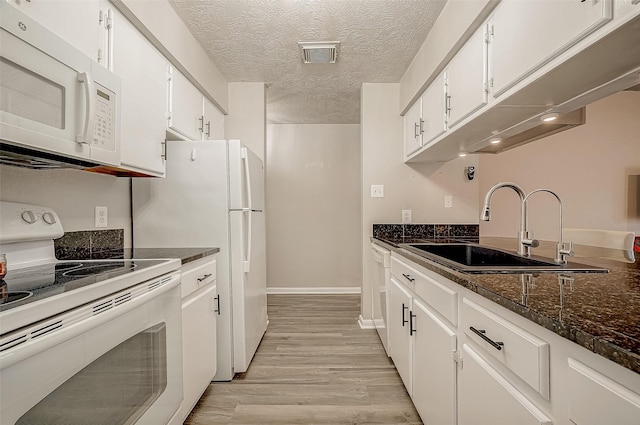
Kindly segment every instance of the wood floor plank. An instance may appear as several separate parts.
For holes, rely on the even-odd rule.
[[[243,424],[250,425],[343,424],[356,425],[393,424],[414,425],[421,424],[420,419],[391,360],[387,356],[375,330],[360,330],[357,320],[360,313],[360,295],[278,295],[268,295],[269,326],[249,368],[245,373],[239,374],[229,383],[212,383],[187,419],[185,425]]]

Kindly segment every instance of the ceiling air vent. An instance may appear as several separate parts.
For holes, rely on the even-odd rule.
[[[323,42],[298,42],[298,46],[300,51],[303,63],[308,64],[331,64],[336,63],[337,59],[340,42],[333,42],[325,41]]]

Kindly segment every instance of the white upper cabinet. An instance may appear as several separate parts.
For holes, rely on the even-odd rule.
[[[490,74],[493,84],[493,98],[498,97],[518,83],[609,21],[612,16],[612,0],[555,1],[509,0],[501,2],[489,23],[492,39],[490,45]]]
[[[404,153],[406,157],[419,150],[422,146],[422,132],[421,128],[423,127],[422,116],[422,100],[419,98],[407,112],[404,117]]]
[[[447,111],[448,115],[447,126],[450,129],[467,117],[487,104],[488,85],[487,68],[487,27],[483,26],[476,32],[451,61],[446,69],[447,105]]]
[[[200,140],[204,129],[203,124],[203,97],[199,90],[183,75],[178,71],[172,67],[171,76],[169,87],[170,93],[169,128],[187,139],[194,140]]]
[[[100,37],[99,32],[105,27],[100,24],[100,4],[98,0],[70,0],[66,1],[36,0],[8,0],[9,3],[17,7],[24,13],[81,51],[98,63],[98,51],[100,47],[99,41]]]
[[[432,83],[427,89],[421,98],[422,102],[422,128],[423,146],[427,145],[446,131],[446,123],[445,119],[446,113],[446,98],[444,73],[441,73]]]
[[[169,88],[169,129],[180,138],[191,140],[203,140],[224,139],[224,115],[181,73],[172,67]]]
[[[113,72],[122,79],[121,121],[121,164],[123,168],[139,171],[150,175],[163,176],[165,172],[164,146],[167,124],[167,90],[168,62],[123,16],[112,10],[113,22]]]
[[[220,140],[225,139],[224,122],[224,115],[206,98],[204,98],[204,108],[203,112],[204,118],[204,130],[203,139],[208,140]]]

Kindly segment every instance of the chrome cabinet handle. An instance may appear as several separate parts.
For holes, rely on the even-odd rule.
[[[470,330],[479,336],[485,341],[498,350],[502,350],[504,343],[502,342],[493,341],[493,340],[486,336],[486,331],[484,330],[479,330],[477,329],[472,326],[470,326]]]
[[[413,283],[414,281],[415,283],[415,278],[412,278],[410,275],[406,274],[403,273],[402,275],[408,280]]]
[[[423,129],[424,124],[424,120],[421,118],[420,117],[419,126],[419,133],[422,134],[424,133],[424,127]]]
[[[412,336],[415,332],[416,334],[416,330],[414,327],[414,319],[417,316],[410,311],[409,314],[410,319],[409,322],[409,326],[410,336]]]
[[[405,311],[408,310],[408,306],[404,306],[406,305],[403,303],[402,304],[402,326],[404,327],[408,322],[409,321],[405,319]]]
[[[419,123],[414,123],[414,138],[415,138],[419,137],[420,133],[419,132]]]
[[[200,125],[198,129],[200,132],[204,133],[204,116],[202,116],[198,118],[198,120],[200,123]]]
[[[198,280],[196,281],[201,282],[205,280],[211,276],[213,275],[210,272],[209,274],[205,274],[203,277],[199,278],[196,279]]]
[[[215,312],[219,315],[221,314],[220,303],[220,295],[218,294],[215,298],[215,299],[217,303],[217,308],[213,311]]]
[[[207,130],[206,133],[207,137],[210,137],[210,134],[211,124],[209,120],[206,125],[207,126]]]

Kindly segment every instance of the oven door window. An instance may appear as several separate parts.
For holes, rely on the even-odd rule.
[[[135,335],[109,351],[84,368],[48,395],[16,421],[16,425],[87,425],[124,425],[134,424],[149,408],[167,387],[167,356],[166,323],[160,323]]]

